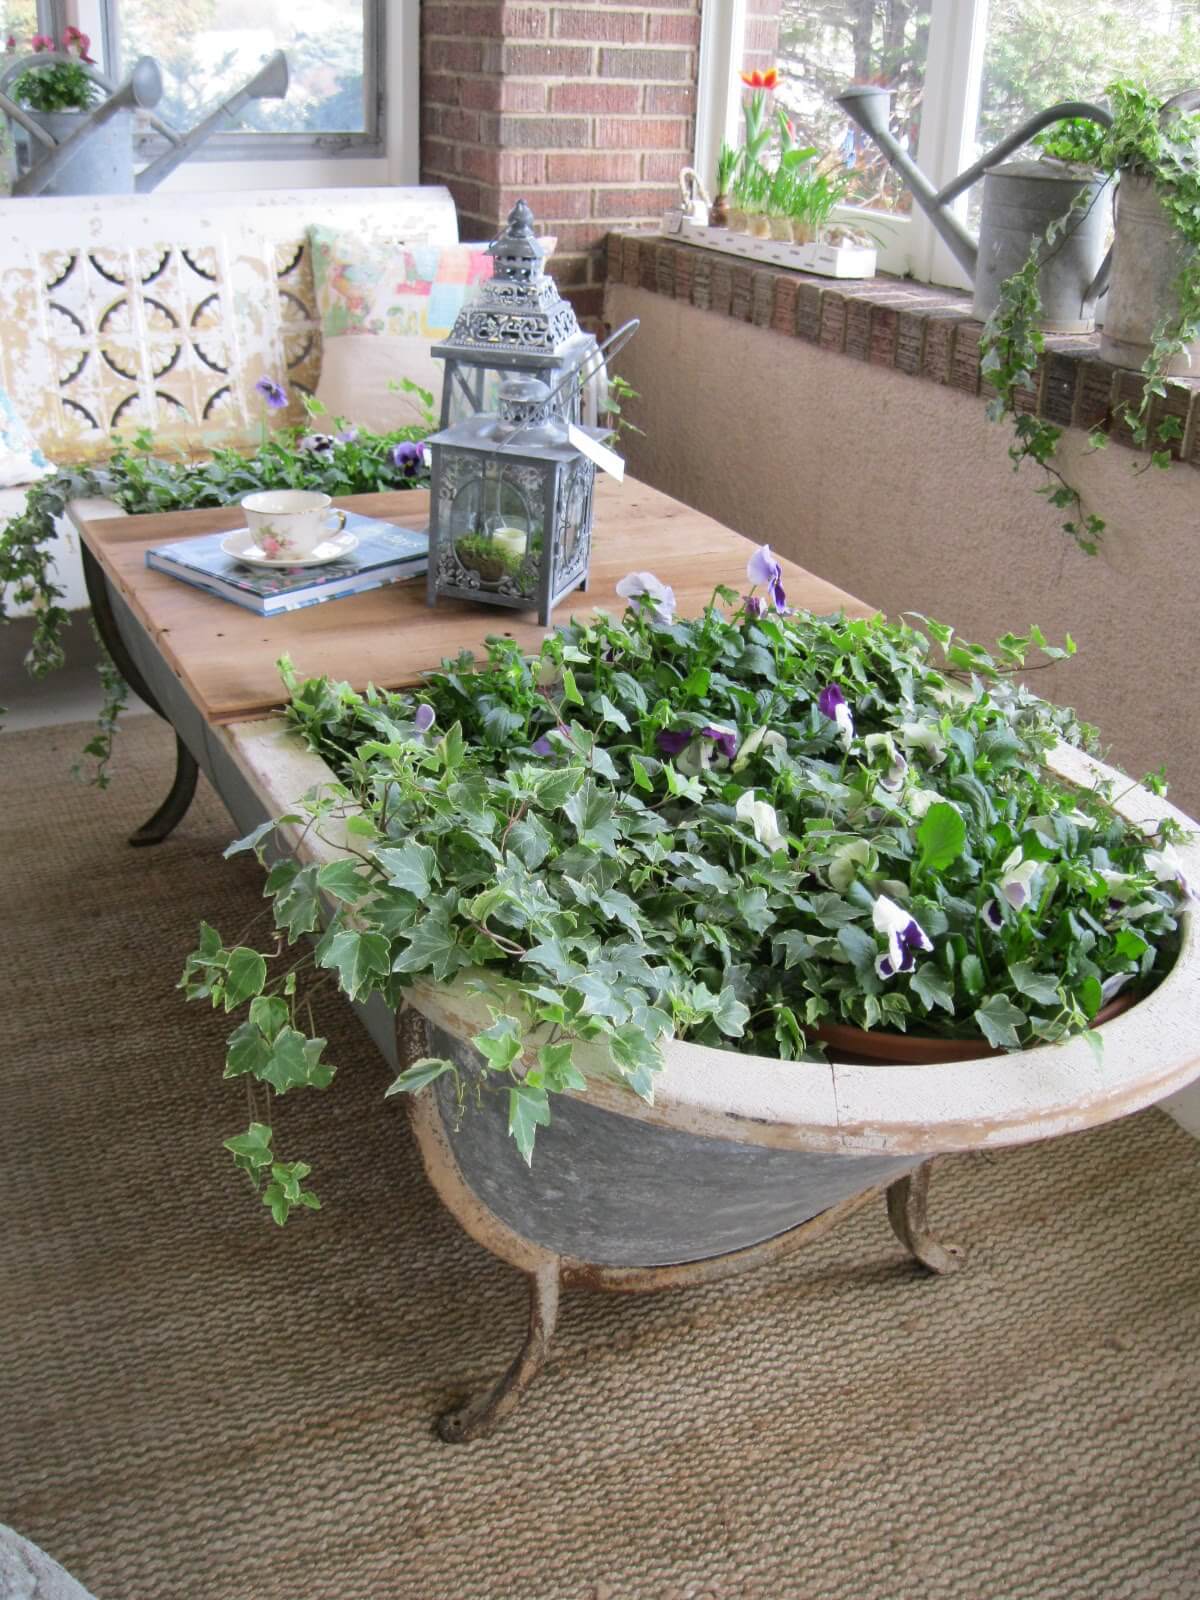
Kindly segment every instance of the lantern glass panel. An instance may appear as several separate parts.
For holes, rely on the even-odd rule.
[[[522,463],[500,463],[493,458],[475,459],[459,457],[457,461],[472,469],[460,478],[449,504],[448,533],[458,564],[475,579],[480,589],[531,601],[536,596],[544,533],[544,474],[538,467]]]
[[[552,588],[556,594],[586,574],[590,552],[591,504],[595,470],[591,462],[579,459],[560,474],[557,494],[555,566]]]

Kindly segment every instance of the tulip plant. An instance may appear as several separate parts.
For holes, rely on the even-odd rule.
[[[596,1063],[649,1098],[668,1037],[785,1060],[812,1057],[822,1021],[959,1038],[1011,1050],[1086,1032],[1109,996],[1152,989],[1167,968],[1186,895],[1169,822],[1151,834],[1122,820],[1106,787],[1080,792],[1048,776],[1043,757],[1059,738],[1086,743],[1091,731],[1014,680],[1030,654],[1065,657],[1036,630],[1002,639],[994,654],[957,639],[949,627],[790,612],[780,563],[766,546],[751,558],[746,596],[721,587],[700,617],[680,618],[671,588],[646,571],[621,582],[626,613],[570,622],[528,659],[511,638],[492,639],[484,663],[465,656],[431,673],[418,692],[367,692],[285,668],[291,724],[332,768],[329,782],[297,803],[288,819],[320,837],[334,817],[344,824],[350,853],[324,865],[276,852],[267,879],[276,932],[261,948],[229,944],[206,923],[181,979],[186,995],[239,1015],[224,1067],[260,1095],[328,1084],[335,1073],[306,1024],[306,968],[358,1001],[376,993],[396,1008],[413,982],[465,979],[488,998],[492,1022],[474,1036],[481,1075],[470,1091],[506,1094],[510,1131],[528,1160],[558,1092],[583,1086]],[[265,1118],[227,1143],[280,1223],[295,1206],[313,1206],[306,1163],[279,1159]],[[460,1068],[432,1057],[407,1068],[391,1092],[409,1092]],[[229,848],[266,855],[275,825],[269,822]]]

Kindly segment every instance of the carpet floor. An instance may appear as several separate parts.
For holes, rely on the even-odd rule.
[[[156,718],[138,717],[120,734],[118,781],[100,795],[67,775],[84,730],[65,726],[0,737],[0,957],[8,1041],[0,1059],[0,1519],[36,1541],[104,1600],[903,1600],[1197,1600],[1200,1579],[1200,1147],[1158,1110],[1050,1145],[941,1163],[932,1200],[938,1229],[972,1248],[967,1272],[935,1281],[912,1265],[873,1206],[787,1262],[711,1287],[638,1298],[568,1294],[551,1362],[511,1421],[492,1440],[451,1448],[432,1433],[434,1412],[505,1367],[524,1333],[524,1282],[466,1238],[432,1195],[379,1058],[336,996],[319,996],[318,1020],[340,1075],[327,1095],[295,1094],[276,1105],[277,1143],[312,1160],[324,1210],[278,1231],[220,1146],[245,1124],[242,1092],[221,1079],[223,1017],[181,1000],[173,987],[201,916],[233,938],[262,907],[260,872],[248,859],[220,860],[233,828],[208,788],[167,844],[134,852],[123,841],[166,792],[173,744]]]

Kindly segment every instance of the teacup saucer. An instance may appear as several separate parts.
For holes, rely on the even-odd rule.
[[[254,534],[247,527],[229,533],[222,542],[221,548],[224,553],[248,566],[267,569],[292,569],[325,565],[349,557],[357,547],[359,541],[354,534],[346,530],[331,534],[306,555],[270,556],[256,541]]]

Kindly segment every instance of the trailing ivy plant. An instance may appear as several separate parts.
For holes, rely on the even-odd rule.
[[[1061,159],[1085,161],[1113,179],[1122,173],[1149,178],[1182,244],[1182,264],[1172,288],[1175,306],[1154,331],[1151,352],[1142,369],[1144,381],[1136,404],[1123,403],[1118,414],[1128,427],[1134,444],[1149,451],[1148,460],[1136,469],[1168,468],[1184,429],[1178,416],[1161,415],[1151,428],[1153,402],[1167,398],[1166,368],[1200,333],[1200,114],[1176,112],[1162,124],[1163,99],[1129,82],[1116,82],[1107,89],[1114,120],[1108,129],[1073,119],[1049,131],[1038,140],[1047,153]],[[1044,349],[1038,279],[1039,264],[1075,224],[1076,206],[1065,217],[1052,222],[1043,238],[1036,240],[1023,267],[1002,284],[999,301],[983,332],[981,372],[998,392],[987,408],[991,420],[1012,420],[1016,440],[1008,452],[1017,470],[1027,460],[1042,468],[1046,480],[1037,488],[1054,506],[1069,512],[1061,527],[1085,553],[1095,555],[1106,521],[1085,507],[1079,490],[1067,480],[1055,462],[1062,430],[1038,416],[1028,403],[1028,392],[1036,387],[1036,368]],[[1089,436],[1094,450],[1107,445],[1106,417]]]
[[[207,458],[195,459],[180,451],[167,455],[148,429],[118,442],[111,457],[94,465],[65,467],[30,487],[23,510],[0,531],[0,620],[8,620],[13,607],[33,606],[34,634],[25,665],[38,678],[63,664],[63,631],[71,621],[52,571],[51,550],[56,524],[73,498],[104,496],[132,515],[232,505],[256,490],[293,488],[323,491],[332,497],[428,485],[428,472],[420,443],[434,427],[431,394],[406,381],[398,386],[411,393],[420,410],[415,424],[380,434],[329,418],[330,433],[316,430],[328,417],[320,402],[304,395],[307,423],[269,431],[264,423],[259,445],[251,452],[219,447]],[[124,684],[106,656],[102,656],[101,674],[105,695],[98,731],[83,752],[94,759],[93,781],[105,787],[117,716],[125,694]],[[287,390],[266,378],[258,385],[268,411],[288,405]]]
[[[676,618],[672,593],[648,574],[633,574],[619,588],[632,602],[624,617],[570,622],[528,659],[512,639],[491,639],[485,663],[465,655],[430,674],[420,693],[365,692],[284,666],[291,724],[332,768],[331,779],[279,818],[229,847],[270,861],[266,885],[276,931],[264,942],[229,941],[206,923],[180,982],[187,995],[242,1017],[229,1040],[224,1073],[251,1086],[252,1127],[227,1143],[278,1221],[310,1199],[307,1165],[279,1158],[262,1097],[329,1084],[335,1072],[312,1028],[308,982],[334,982],[353,1001],[377,994],[397,1008],[414,982],[467,982],[491,1007],[491,1022],[474,1035],[482,1072],[457,1092],[505,1094],[510,1132],[528,1161],[555,1096],[599,1070],[649,1099],[668,1037],[789,1060],[806,1057],[822,1021],[957,1037],[1011,1050],[1081,1032],[1098,1044],[1092,1019],[1121,986],[1150,989],[1168,966],[1184,886],[1169,822],[1151,836],[1119,818],[1108,788],[1082,792],[1048,776],[1043,758],[1060,737],[1086,744],[1093,732],[1012,678],[1039,651],[1048,665],[1074,648],[1050,646],[1037,629],[1003,638],[994,654],[956,638],[949,627],[791,613],[721,588],[700,618]],[[450,1059],[424,1059],[400,1074],[389,1092],[410,1092],[461,1069]],[[751,560],[750,575],[782,609],[781,569],[765,548]],[[341,847],[323,864],[288,846],[299,832]]]

